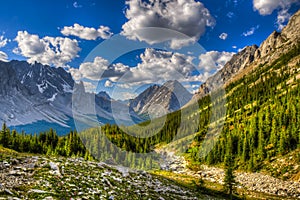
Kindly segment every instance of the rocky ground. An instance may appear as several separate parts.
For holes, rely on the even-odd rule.
[[[88,162],[80,158],[78,159],[57,157],[27,156],[19,156],[8,156],[0,158],[0,199],[44,199],[48,200],[55,199],[108,199],[112,200],[117,199],[157,199],[161,200],[166,199],[217,199],[212,197],[204,195],[200,195],[196,192],[190,189],[180,186],[175,183],[161,177],[142,171],[133,170],[119,166],[110,165],[100,162]]]
[[[253,173],[239,172],[235,172],[236,180],[239,183],[238,188],[244,188],[250,191],[260,192],[272,195],[281,196],[283,199],[289,197],[296,198],[300,198],[300,181],[286,181],[279,179],[273,177],[262,173]],[[224,169],[214,167],[210,167],[202,165],[200,171],[194,171],[190,170],[186,167],[188,163],[186,161],[183,156],[178,156],[171,152],[167,153],[165,151],[162,155],[162,160],[164,160],[164,163],[162,163],[161,168],[164,170],[169,170],[175,173],[184,174],[189,175],[195,177],[201,177],[205,180],[216,183],[223,184],[224,173]]]
[[[46,157],[38,155],[28,155],[15,153],[11,154],[0,152],[0,199],[45,199],[49,200],[54,199],[145,199],[205,199],[219,199],[217,198],[200,194],[193,190],[182,186],[165,178],[143,171],[126,168],[101,162],[97,162],[85,161],[81,158]],[[239,183],[239,188],[245,188],[250,191],[260,192],[272,195],[277,195],[284,199],[288,197],[300,198],[300,183],[296,181],[286,181],[274,178],[268,175],[261,173],[256,173],[236,172],[236,179]],[[200,171],[192,171],[187,168],[187,163],[183,157],[177,156],[173,153],[162,153],[162,161],[161,168],[175,173],[187,175],[194,177],[201,177],[206,181],[223,184],[224,170],[219,168],[202,166]]]

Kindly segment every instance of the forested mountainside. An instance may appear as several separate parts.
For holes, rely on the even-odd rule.
[[[211,131],[209,137],[216,138],[209,141],[214,144],[214,148],[204,157],[200,157],[205,149],[201,145],[208,131],[212,106],[209,94],[198,101],[199,109],[195,110],[187,108],[167,115],[166,121],[162,129],[157,134],[150,132],[161,125],[159,119],[151,123],[146,130],[142,129],[137,126],[129,127],[121,129],[115,125],[107,125],[102,127],[102,133],[105,133],[109,140],[124,150],[141,153],[153,151],[157,145],[171,143],[176,136],[177,138],[173,144],[179,151],[181,147],[186,147],[180,143],[185,141],[177,139],[186,137],[187,141],[189,136],[193,135],[194,139],[186,152],[188,157],[195,161],[210,164],[220,164],[224,162],[226,155],[232,155],[237,168],[254,171],[262,168],[265,161],[271,160],[275,155],[283,155],[296,149],[299,148],[300,132],[300,104],[299,100],[300,82],[299,60],[300,48],[296,46],[286,54],[277,59],[273,63],[262,65],[257,68],[250,74],[230,84],[226,88],[226,119],[221,134],[217,137],[213,137],[213,131]],[[138,135],[154,135],[146,138],[128,135],[127,132],[134,132]],[[95,137],[96,131],[86,131],[84,137]],[[193,121],[200,121],[196,128]],[[215,121],[219,120],[220,116],[214,117]],[[197,130],[195,134],[191,131]],[[143,124],[147,127],[147,122]],[[225,97],[221,96],[219,100]],[[94,144],[88,143],[93,146]]]
[[[41,132],[38,134],[31,134],[19,133],[15,130],[10,130],[4,123],[0,132],[0,145],[7,148],[20,152],[33,153],[37,153],[47,155],[52,155],[72,157],[72,156],[83,157],[87,159],[92,159],[89,153],[86,149],[76,131],[71,131],[66,135],[62,137],[59,137],[55,130],[51,129],[49,131]]]
[[[294,32],[299,29],[300,11],[291,18],[286,28],[274,38],[274,33],[259,47],[249,47],[232,58],[219,73],[218,73],[207,81],[220,78],[225,79],[225,95],[213,95],[214,99],[211,101],[211,93],[201,94],[201,98],[195,104],[191,104],[183,109],[167,115],[166,120],[161,129],[163,118],[130,127],[118,127],[114,125],[107,125],[102,127],[102,132],[115,144],[124,150],[141,153],[150,152],[163,144],[168,144],[178,151],[186,152],[186,157],[190,159],[192,163],[223,164],[228,156],[232,157],[235,168],[253,171],[263,169],[266,162],[272,161],[275,156],[282,155],[299,148],[300,132],[300,114],[299,110],[300,72],[300,50],[299,35]],[[239,63],[246,63],[232,73],[228,69],[232,64],[237,67]],[[92,134],[87,131],[83,134],[85,138],[95,137],[95,129]],[[220,134],[218,133],[220,120],[224,120],[224,125]],[[253,49],[252,56],[245,56],[249,49]],[[91,149],[99,149],[94,147],[95,143],[89,142]],[[229,74],[227,78],[222,76],[227,70]],[[222,90],[216,90],[212,93],[222,93]],[[225,103],[226,115],[223,107],[221,102]],[[284,173],[279,171],[272,174],[277,175]],[[188,148],[183,143],[191,142]],[[213,146],[212,151],[206,146]],[[293,158],[298,162],[300,157]],[[213,87],[206,90],[211,91]],[[134,135],[127,133],[136,133]]]
[[[239,79],[253,70],[262,65],[272,63],[281,56],[289,51],[299,44],[300,38],[299,31],[300,33],[300,11],[297,11],[291,18],[287,26],[283,28],[281,32],[274,31],[269,37],[258,46],[254,44],[254,45],[246,47],[241,51],[232,57],[230,61],[225,64],[225,66],[214,75],[208,78],[206,82],[200,86],[198,93],[195,94],[193,98],[197,100],[215,88],[221,85],[227,85],[234,81]]]

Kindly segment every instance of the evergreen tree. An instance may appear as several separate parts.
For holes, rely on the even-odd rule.
[[[224,191],[225,192],[230,195],[231,200],[232,198],[233,193],[235,190],[236,183],[235,179],[233,167],[233,160],[231,155],[227,155],[225,161],[225,172],[223,189]]]
[[[0,142],[3,146],[4,147],[8,147],[10,142],[10,130],[7,128],[6,123],[3,123],[1,132],[0,133]]]

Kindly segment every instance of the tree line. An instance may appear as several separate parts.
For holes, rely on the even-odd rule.
[[[93,159],[89,153],[86,149],[76,131],[70,131],[67,135],[60,137],[57,135],[56,131],[50,128],[49,131],[42,132],[38,134],[25,134],[25,132],[19,133],[15,130],[11,130],[7,127],[6,123],[4,123],[0,132],[0,144],[4,147],[12,149],[19,152],[34,153],[49,155],[56,155],[72,157],[73,156],[80,157],[84,157],[87,159]]]

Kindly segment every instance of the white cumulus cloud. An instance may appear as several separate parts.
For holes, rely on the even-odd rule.
[[[48,36],[41,38],[38,35],[30,34],[26,31],[19,31],[15,40],[18,44],[18,47],[12,52],[20,54],[29,59],[27,60],[30,64],[36,61],[45,64],[52,65],[58,67],[62,67],[73,60],[74,58],[78,57],[78,53],[81,49],[79,48],[77,40],[73,39],[66,38],[60,37],[50,37]]]
[[[96,57],[94,60],[94,62],[86,62],[81,64],[79,68],[79,72],[81,73],[82,77],[93,80],[97,80],[101,79],[101,75],[102,75],[104,71],[108,69],[109,62],[106,60],[100,57]]]
[[[227,33],[224,33],[220,34],[219,38],[223,40],[226,40],[228,36],[228,34]]]
[[[96,91],[96,85],[90,82],[83,82],[84,88],[85,86],[85,91],[91,93],[95,93]]]
[[[112,36],[112,33],[110,32],[110,28],[105,26],[101,26],[97,29],[96,29],[92,27],[85,27],[76,23],[72,26],[65,26],[61,31],[62,34],[66,36],[74,36],[78,37],[82,39],[89,40],[96,40],[97,38],[108,39]]]
[[[74,79],[87,79],[93,81],[99,81],[105,79],[109,79],[104,82],[104,87],[111,87],[115,85],[121,88],[130,88],[133,86],[156,83],[161,84],[169,80],[177,80],[181,82],[204,81],[215,72],[223,67],[227,61],[229,61],[234,53],[211,51],[199,56],[200,63],[198,67],[193,64],[194,57],[175,52],[170,52],[148,48],[140,56],[141,62],[132,68],[120,63],[110,65],[108,61],[100,57],[96,57],[93,62],[82,63],[79,69],[71,69],[69,70]],[[199,68],[202,70],[196,73]]]
[[[208,72],[212,72],[218,70],[219,70],[224,67],[224,66],[232,57],[235,53],[231,52],[226,52],[210,51],[203,54],[202,53],[199,57],[200,62],[199,64],[199,68],[202,69],[203,69]]]
[[[217,71],[211,72],[205,71],[200,74],[199,75],[190,77],[189,81],[205,82],[207,79],[208,78],[214,74],[214,72],[215,72]]]
[[[200,36],[204,34],[206,27],[210,27],[214,25],[215,22],[208,9],[200,2],[193,0],[165,0],[157,1],[151,0],[147,2],[138,0],[129,0],[125,2],[128,6],[125,12],[126,17],[128,20],[122,27],[122,34],[128,38],[134,40],[144,41],[150,44],[163,42],[171,40],[170,48],[179,48],[195,41],[199,40]],[[174,30],[189,36],[189,38],[172,34],[166,35],[162,34],[152,33],[146,30],[142,31],[141,30],[149,27],[164,28]]]
[[[66,71],[68,71],[76,82],[80,81],[82,79],[82,75],[79,70],[80,69],[74,68],[70,68]]]
[[[120,94],[119,99],[133,99],[138,96],[138,94],[129,92],[120,92],[119,96]]]
[[[190,81],[197,81],[204,82],[211,76],[219,70],[224,67],[224,66],[232,57],[235,53],[231,52],[227,52],[223,51],[223,52],[214,51],[210,51],[200,55],[199,58],[200,61],[198,66],[202,73],[192,78],[195,79]]]
[[[290,17],[291,19],[291,15],[292,14],[288,13],[288,9],[284,9],[278,12],[277,20],[276,22],[279,30],[282,30],[285,26],[286,22],[289,21]]]
[[[78,81],[83,78],[95,81],[98,81],[104,78],[108,78],[114,81],[116,80],[129,70],[129,67],[121,63],[114,64],[110,65],[109,61],[101,57],[95,57],[93,61],[94,62],[85,62],[80,65],[79,69],[74,68],[70,68],[69,71],[73,77],[74,80]]]
[[[259,27],[259,25],[258,25],[254,27],[252,27],[247,31],[242,33],[242,35],[246,37],[249,36],[253,35],[255,32]]]
[[[76,0],[73,4],[73,7],[76,8],[82,8],[82,4],[81,6]]]
[[[8,62],[6,61],[8,61],[8,57],[6,53],[2,51],[0,51],[0,61]]]
[[[0,38],[0,48],[7,46],[5,45],[10,41],[8,39],[3,36],[5,35],[1,35]]]
[[[121,63],[114,64],[110,64],[107,60],[100,57],[96,57],[93,62],[88,62],[82,63],[78,69],[71,68],[69,71],[73,76],[74,80],[87,79],[94,81],[98,81],[107,78],[110,82],[106,81],[105,85],[107,88],[116,82],[123,87],[129,87],[128,84],[133,85],[143,84],[148,83],[162,83],[168,80],[172,80],[177,79],[177,80],[186,78],[189,79],[193,70],[195,70],[195,65],[191,62],[193,61],[193,57],[182,54],[163,51],[159,51],[154,49],[146,49],[145,52],[140,55],[141,62],[134,67],[129,67]]]
[[[258,10],[261,15],[270,15],[275,9],[279,8],[284,1],[288,1],[286,0],[257,0],[253,0],[253,2],[254,10]]]
[[[277,19],[276,23],[279,30],[280,30],[284,27],[285,23],[289,20],[291,16],[288,12],[292,4],[299,2],[299,0],[253,0],[253,6],[254,10],[256,10],[263,16],[272,14],[274,10],[277,10],[278,11],[277,15]]]
[[[136,67],[130,68],[130,71],[125,74],[124,78],[127,83],[133,83],[137,84],[142,83],[162,83],[166,81],[175,79],[179,81],[186,78],[187,80],[191,76],[192,71],[196,69],[193,63],[193,57],[184,55],[184,54],[163,51],[147,48],[144,53],[140,55],[141,61]]]

